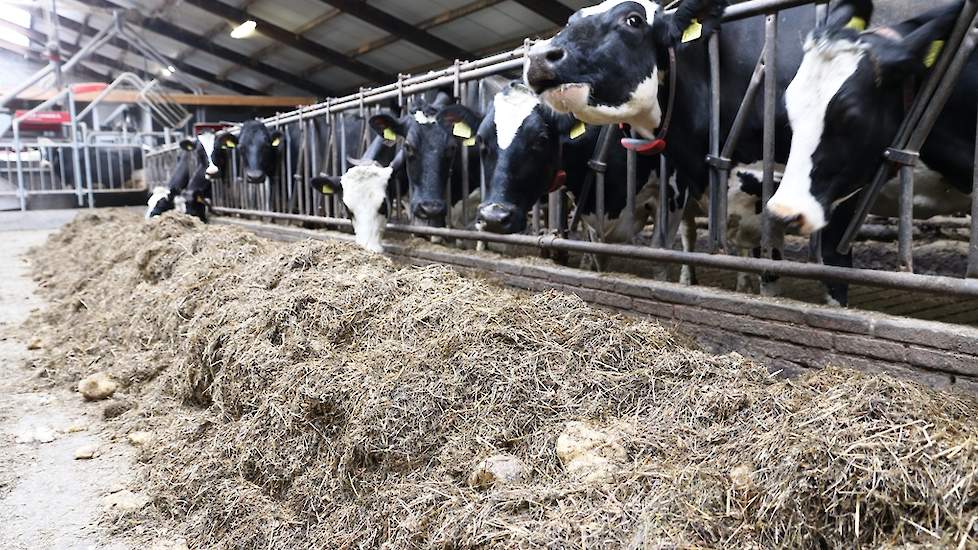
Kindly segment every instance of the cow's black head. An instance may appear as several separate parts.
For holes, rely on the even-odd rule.
[[[527,84],[558,112],[572,113],[579,119],[591,124],[628,123],[644,134],[651,135],[660,123],[662,110],[658,97],[659,83],[669,47],[680,46],[684,32],[703,40],[716,29],[727,0],[685,0],[676,12],[666,14],[659,3],[648,0],[607,0],[596,5],[578,10],[560,33],[550,40],[538,43],[531,50],[525,76]],[[693,25],[692,35],[686,32]]]
[[[805,234],[825,227],[834,206],[857,191],[873,177],[904,116],[906,83],[911,76],[924,73],[933,60],[933,44],[947,36],[961,8],[961,2],[936,10],[889,29],[859,32],[871,16],[872,4],[866,0],[842,3],[834,9],[827,25],[814,31],[806,42],[804,58],[794,79],[786,91],[786,104],[793,134],[791,149],[781,186],[767,205],[770,212],[786,221],[797,222]]]
[[[237,137],[229,133],[222,135],[219,144],[223,149],[236,149],[239,157],[243,161],[245,179],[248,183],[255,184],[264,183],[276,170],[276,160],[283,141],[283,133],[279,131],[272,131],[262,122],[258,120],[250,120],[242,124],[240,133]]]
[[[473,137],[481,118],[469,109],[460,105],[443,106],[436,103],[419,102],[412,107],[406,115],[398,119],[388,114],[382,114],[372,117],[369,122],[374,131],[388,140],[403,138],[403,147],[410,192],[410,207],[414,218],[433,226],[444,226],[449,206],[446,201],[446,189],[450,182],[453,170],[461,170],[459,148]]]
[[[205,167],[206,177],[213,179],[221,176],[226,170],[228,158],[227,148],[220,144],[226,134],[216,134],[212,132],[205,132],[200,134],[193,140],[186,139],[180,142],[180,146],[185,150],[194,152],[196,156],[198,165]]]
[[[508,234],[522,232],[527,226],[527,214],[537,200],[546,193],[554,180],[561,145],[571,139],[572,129],[579,123],[572,115],[556,113],[541,103],[539,97],[521,85],[515,83],[495,96],[492,108],[482,122],[478,134],[483,166],[488,179],[487,195],[479,209],[478,220],[486,231]],[[589,139],[575,134],[574,139]]]

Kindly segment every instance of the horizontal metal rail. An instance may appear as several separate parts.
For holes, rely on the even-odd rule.
[[[509,235],[472,231],[400,224],[387,224],[387,231],[425,236],[518,245],[550,250],[631,258],[663,263],[757,273],[766,273],[812,280],[848,282],[892,289],[936,293],[952,293],[963,296],[978,297],[978,280],[960,279],[948,277],[918,275],[896,272],[889,272],[770,260],[660,249],[639,246],[578,241],[549,235]],[[352,228],[352,222],[346,219],[216,207],[212,211],[218,214],[293,221],[348,228]]]

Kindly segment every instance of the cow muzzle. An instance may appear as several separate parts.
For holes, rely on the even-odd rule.
[[[250,170],[246,170],[245,175],[248,183],[253,184],[260,184],[265,182],[266,178],[266,173],[261,170]]]
[[[414,205],[413,212],[416,218],[428,221],[443,221],[447,211],[447,207],[444,201],[429,200],[418,202]]]
[[[505,234],[511,234],[521,232],[525,227],[525,216],[521,210],[514,205],[499,203],[487,203],[480,206],[478,214],[477,221],[485,231],[494,233]]]
[[[529,61],[525,75],[527,84],[535,93],[539,93],[559,85],[557,70],[558,66],[568,56],[563,48],[555,47],[549,46],[539,49],[535,48],[528,56]]]

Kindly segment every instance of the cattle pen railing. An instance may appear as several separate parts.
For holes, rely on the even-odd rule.
[[[464,212],[460,222],[445,228],[412,225],[399,195],[394,202],[388,231],[475,241],[517,244],[541,249],[642,259],[669,264],[680,264],[742,272],[762,273],[978,298],[978,187],[972,189],[972,219],[959,218],[957,223],[971,227],[967,274],[963,278],[912,273],[912,170],[901,168],[901,204],[898,241],[900,264],[895,271],[826,266],[815,262],[818,236],[813,237],[812,256],[808,262],[769,259],[778,228],[764,213],[761,259],[729,255],[724,240],[727,211],[727,177],[731,164],[730,158],[751,108],[760,94],[763,104],[764,128],[763,159],[763,201],[773,194],[775,163],[775,114],[777,95],[774,60],[777,54],[778,14],[785,9],[814,5],[813,27],[828,18],[828,2],[815,0],[752,0],[728,6],[723,21],[757,18],[765,37],[765,46],[729,135],[722,139],[719,108],[721,67],[718,37],[714,35],[709,42],[711,95],[710,153],[704,160],[710,169],[708,228],[710,248],[707,252],[682,252],[673,250],[664,208],[667,185],[660,185],[659,211],[653,215],[657,235],[651,247],[575,240],[569,235],[566,191],[556,190],[536,206],[526,235],[499,235],[468,229],[473,217]],[[274,183],[262,187],[242,182],[236,150],[225,182],[214,185],[213,210],[217,214],[267,218],[345,228],[351,226],[338,199],[318,195],[305,182],[319,173],[339,175],[347,169],[347,157],[362,153],[365,143],[351,145],[343,140],[343,126],[352,123],[366,125],[366,117],[391,102],[404,109],[413,97],[439,89],[451,88],[456,98],[469,97],[468,88],[486,77],[521,70],[530,41],[522,47],[475,61],[455,63],[447,68],[418,76],[400,75],[396,82],[263,119],[268,126],[285,130],[286,144]],[[893,151],[919,150],[961,69],[978,42],[978,1],[967,1],[952,35],[912,107]],[[180,151],[172,145],[146,154],[149,183],[161,186],[167,179],[166,166],[172,166]],[[635,209],[634,153],[630,152],[627,208]],[[599,220],[602,216],[603,173],[594,176]],[[842,246],[847,246],[866,218],[861,211]],[[872,203],[880,185],[873,185],[863,192],[863,205]],[[467,196],[477,182],[463,181],[463,195]],[[485,196],[487,180],[484,172],[477,188]],[[468,148],[463,147],[463,162],[468,162]]]

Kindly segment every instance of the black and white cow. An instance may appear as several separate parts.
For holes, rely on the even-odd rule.
[[[462,148],[474,146],[475,129],[481,120],[481,115],[463,105],[451,102],[449,94],[442,93],[431,103],[420,101],[414,104],[405,115],[397,118],[389,114],[377,114],[369,120],[370,126],[379,136],[389,141],[399,138],[403,140],[400,146],[404,149],[405,167],[409,188],[411,215],[416,222],[435,227],[446,226],[450,206],[446,200],[449,195],[453,203],[462,199],[463,183]],[[474,149],[468,164],[469,187],[478,187],[480,164]]]
[[[872,179],[886,148],[892,143],[905,112],[907,83],[920,82],[938,53],[935,45],[946,39],[964,3],[957,2],[889,27],[863,32],[846,27],[846,13],[834,10],[829,24],[812,32],[806,42],[804,59],[785,97],[794,135],[783,183],[766,207],[775,215],[799,225],[804,233],[824,229],[822,239],[836,244],[852,218],[856,201],[850,198]],[[974,168],[976,106],[978,102],[978,55],[972,55],[920,155],[922,173],[940,176],[960,194],[970,193]],[[831,296],[840,303],[846,303],[847,289],[841,284]],[[838,265],[852,266],[851,252]],[[947,201],[943,203],[950,210],[961,209]]]
[[[269,183],[271,178],[277,174],[279,156],[283,150],[284,134],[278,130],[270,130],[261,120],[254,119],[244,122],[238,135],[226,133],[218,137],[218,147],[223,150],[235,149],[243,165],[244,181],[250,184],[262,184]],[[297,155],[292,154],[292,160],[296,161]]]
[[[167,185],[155,188],[149,200],[146,215],[147,219],[157,217],[170,210],[181,209],[187,214],[196,217],[206,224],[207,218],[207,201],[211,195],[211,182],[206,176],[206,165],[198,163],[196,169],[191,173],[192,160],[190,151],[182,154],[172,173]]]
[[[672,209],[673,203],[684,209],[689,200],[702,197],[708,185],[708,165],[704,161],[709,151],[709,64],[707,40],[719,26],[726,0],[685,0],[675,12],[668,13],[657,3],[646,0],[607,0],[597,5],[577,11],[557,37],[533,46],[525,75],[529,84],[556,110],[571,112],[583,120],[597,123],[626,122],[644,137],[653,137],[667,109],[671,110],[671,129],[664,149],[676,173],[678,199],[670,202],[670,217],[679,213]],[[720,135],[728,135],[764,43],[764,33],[758,31],[757,21],[744,20],[725,24],[719,36],[721,59]],[[776,161],[786,163],[790,142],[790,128],[782,97],[804,54],[798,37],[807,32],[815,18],[813,5],[780,11],[777,53]],[[760,160],[763,154],[763,99],[759,93],[731,160],[748,165]],[[833,15],[846,21],[868,21],[873,8],[870,0],[842,0]],[[676,78],[675,103],[667,105],[669,92],[659,81]],[[823,241],[823,254],[828,264],[837,260]],[[675,66],[669,60],[669,47],[675,49]]]
[[[185,139],[180,142],[180,147],[185,150],[194,151],[199,165],[205,166],[205,176],[210,179],[216,179],[226,172],[228,160],[227,148],[221,145],[219,141],[225,134],[217,134],[211,130],[199,134],[193,139]]]
[[[487,195],[480,206],[478,218],[484,230],[499,233],[519,233],[527,228],[527,214],[536,202],[549,191],[564,185],[573,196],[581,201],[589,166],[598,146],[600,127],[584,125],[572,115],[557,113],[542,103],[537,95],[519,83],[513,83],[496,96],[478,131],[480,151],[488,182]],[[620,130],[615,126],[612,146],[606,159],[606,206],[603,241],[614,242],[628,242],[642,230],[654,208],[657,186],[647,185],[658,163],[656,159],[640,156],[637,165],[638,192],[636,198],[636,213],[626,212],[626,151],[616,144],[622,136]],[[580,208],[585,221],[592,230],[598,226],[596,214],[596,193],[592,191]]]

